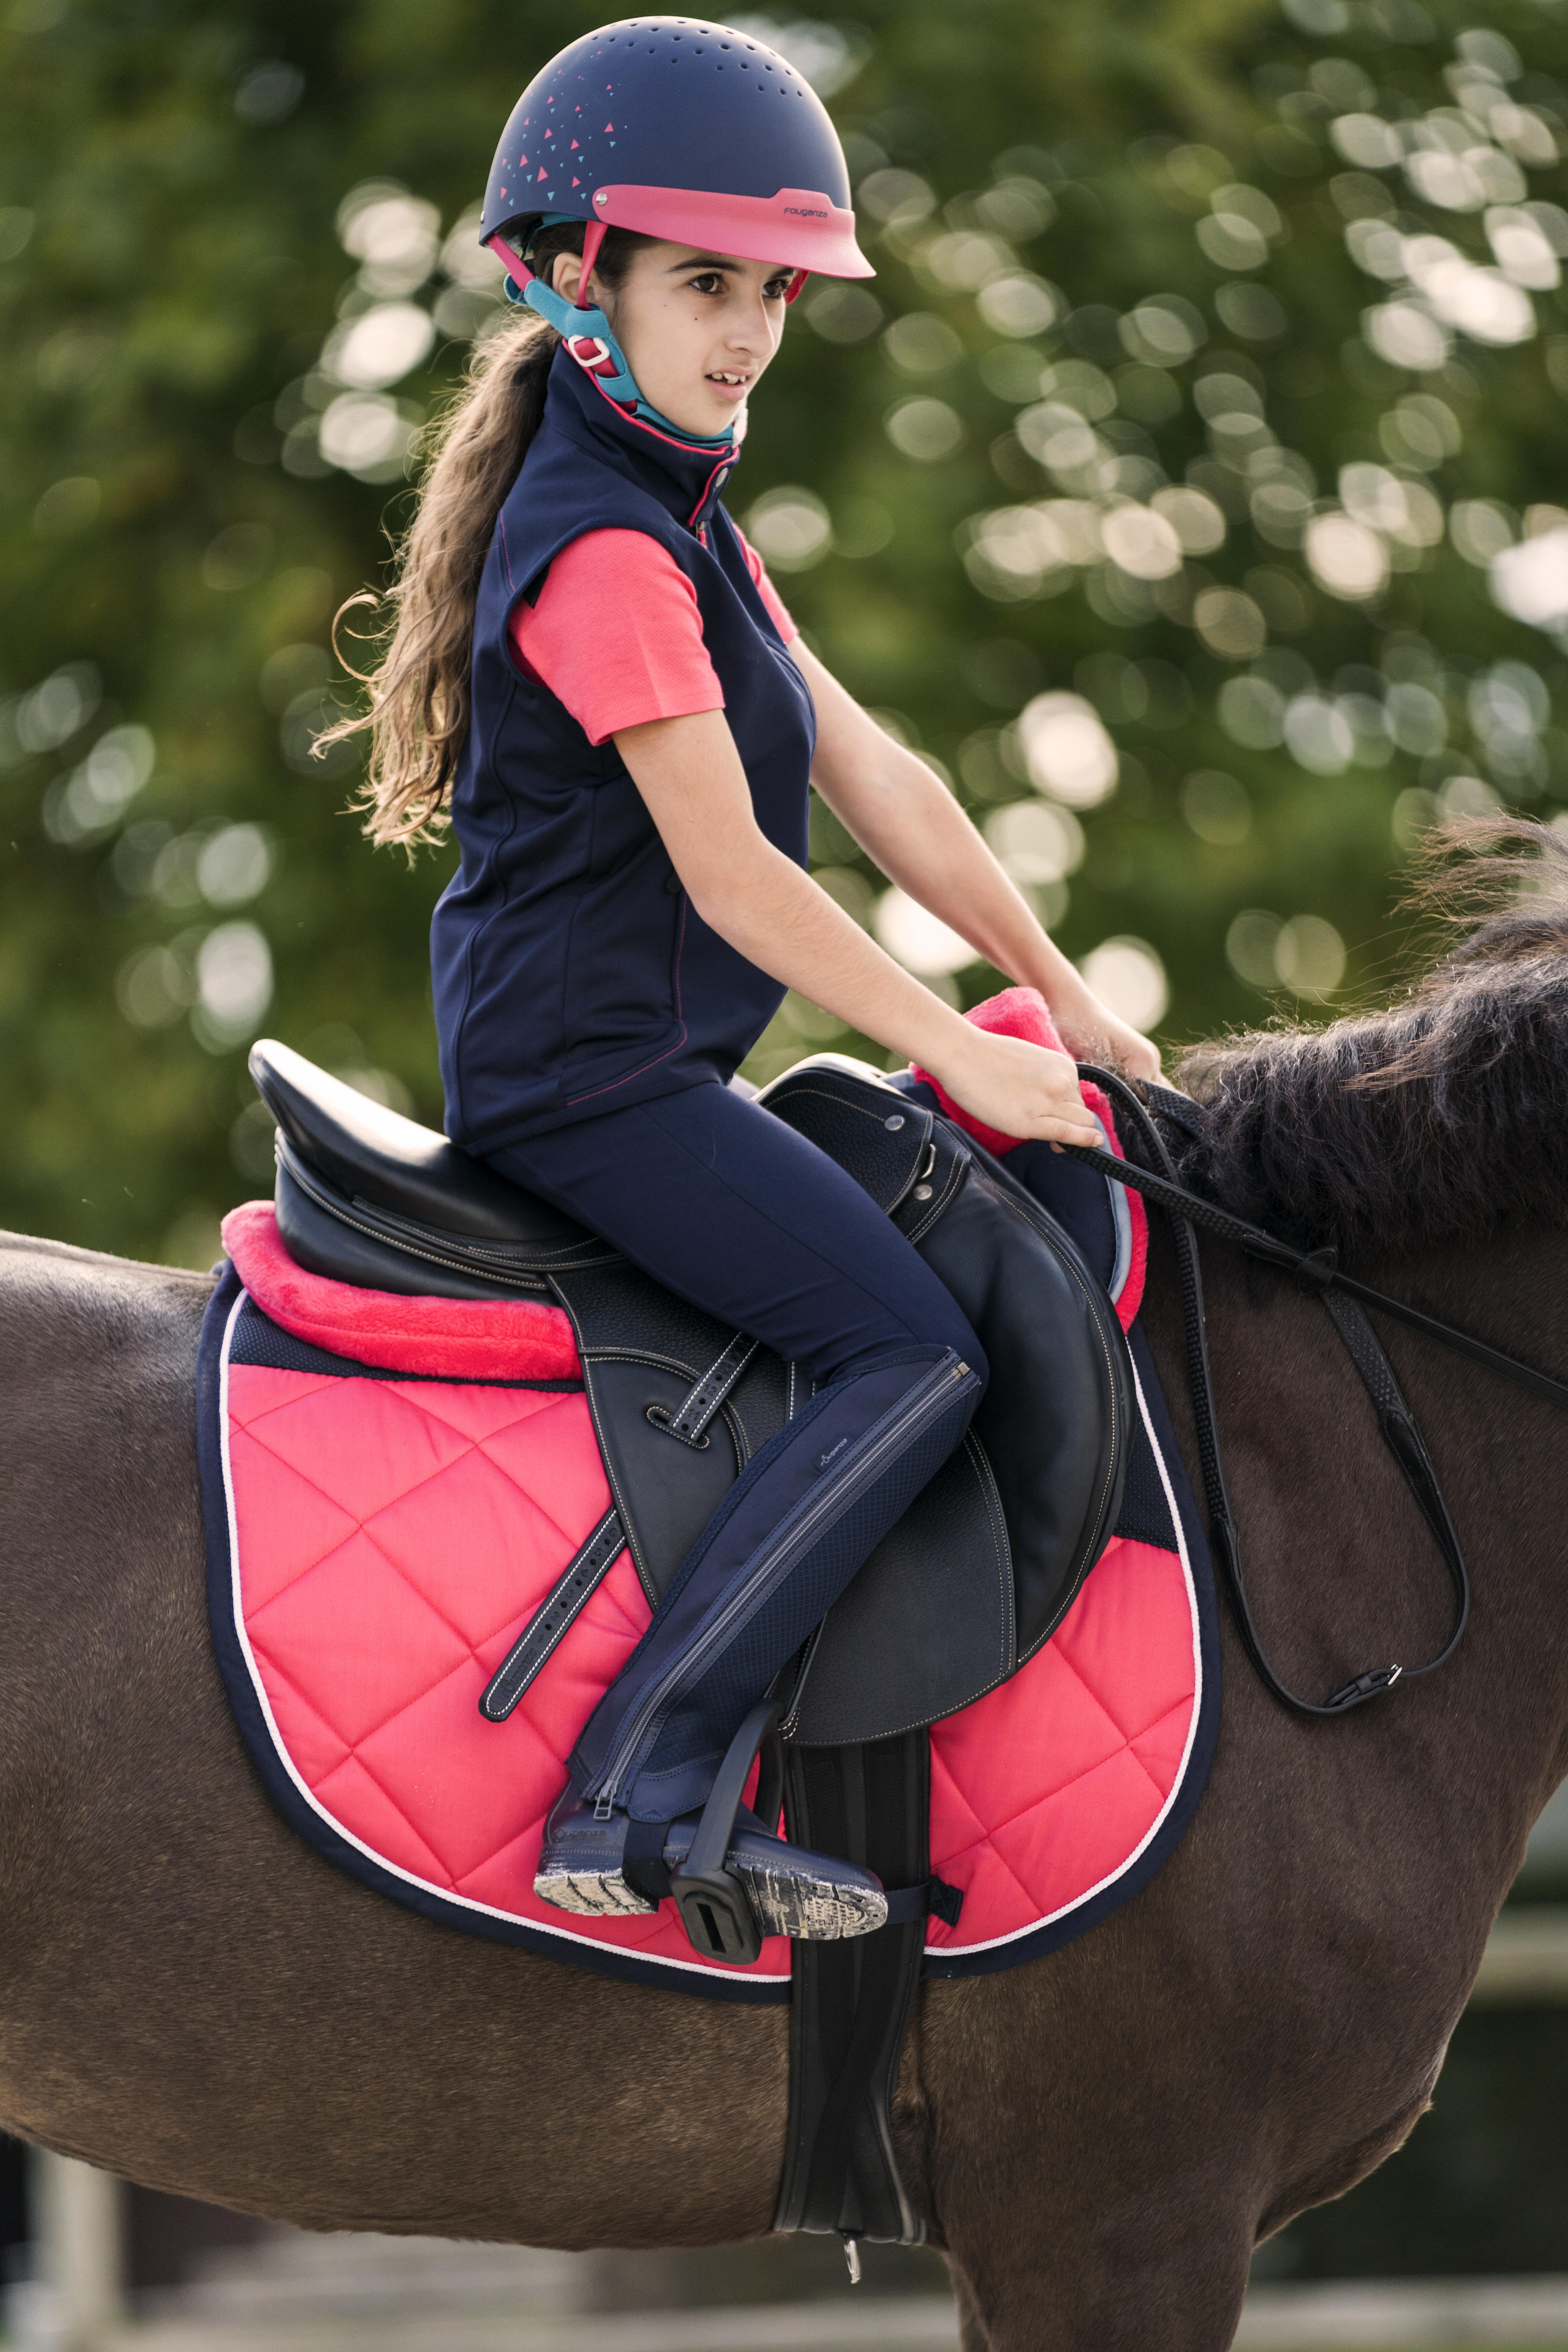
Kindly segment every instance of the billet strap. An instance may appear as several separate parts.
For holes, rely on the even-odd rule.
[[[650,1407],[649,1417],[655,1426],[695,1449],[706,1445],[708,1427],[752,1362],[760,1344],[737,1330],[707,1371],[700,1375],[675,1412],[668,1416],[659,1409]]]
[[[1342,1274],[1332,1251],[1304,1252],[1227,1213],[1181,1185],[1167,1147],[1146,1107],[1124,1079],[1093,1066],[1079,1064],[1079,1075],[1102,1087],[1125,1111],[1164,1172],[1157,1174],[1094,1147],[1063,1146],[1069,1156],[1155,1201],[1170,1216],[1181,1279],[1190,1392],[1213,1549],[1226,1580],[1244,1647],[1265,1685],[1280,1703],[1308,1717],[1336,1717],[1406,1680],[1430,1674],[1452,1657],[1467,1627],[1469,1606],[1468,1576],[1461,1547],[1416,1423],[1359,1300],[1398,1313],[1404,1306]],[[1377,1412],[1379,1429],[1434,1536],[1454,1588],[1457,1612],[1441,1650],[1419,1666],[1379,1665],[1359,1673],[1320,1703],[1304,1699],[1280,1681],[1262,1648],[1247,1595],[1237,1519],[1229,1499],[1218,1441],[1194,1223],[1296,1276],[1303,1287],[1320,1294]],[[1556,1400],[1568,1406],[1568,1389],[1489,1349],[1498,1364],[1560,1393]],[[1453,1345],[1468,1338],[1412,1308],[1402,1315]],[[1484,1343],[1468,1342],[1466,1352],[1479,1350]],[[1198,1133],[1184,1115],[1178,1123]]]
[[[624,1548],[626,1540],[618,1511],[612,1507],[590,1534],[517,1640],[478,1702],[480,1713],[491,1723],[502,1723],[512,1712]]]

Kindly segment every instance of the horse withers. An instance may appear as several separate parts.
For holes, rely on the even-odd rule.
[[[277,1819],[238,1743],[207,1643],[194,1428],[193,1367],[210,1279],[19,1238],[0,1250],[6,1445],[0,1596],[0,2122],[28,2138],[154,2186],[314,2227],[429,2232],[568,2247],[722,2243],[768,2229],[783,2157],[788,2049],[784,2011],[698,2003],[439,1931],[323,1866]],[[1532,1822],[1568,1767],[1568,1671],[1560,1628],[1561,1424],[1551,1407],[1394,1328],[1382,1334],[1437,1467],[1475,1576],[1469,1636],[1443,1673],[1328,1724],[1301,1721],[1268,1698],[1225,1625],[1228,1683],[1211,1783],[1191,1831],[1163,1873],[1109,1922],[1052,1957],[986,1979],[925,1986],[904,2060],[897,2116],[904,2176],[952,2271],[966,2352],[1218,2352],[1232,2340],[1253,2246],[1307,2206],[1343,2192],[1401,2143],[1423,2111]],[[1509,900],[1391,1012],[1202,1049],[1182,1072],[1209,1114],[1183,1178],[1243,1216],[1338,1250],[1359,1275],[1562,1377],[1568,1371],[1568,844],[1527,827],[1528,895]],[[1232,1494],[1248,1544],[1256,1614],[1278,1664],[1298,1686],[1332,1688],[1350,1660],[1427,1654],[1442,1641],[1447,1601],[1426,1535],[1326,1318],[1276,1274],[1205,1244],[1209,1339]],[[1186,1451],[1179,1304],[1158,1219],[1145,1318]]]

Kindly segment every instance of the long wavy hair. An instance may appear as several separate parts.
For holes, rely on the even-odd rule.
[[[433,843],[445,826],[452,782],[468,725],[473,623],[479,581],[498,516],[541,422],[549,372],[560,338],[537,314],[525,311],[476,345],[461,386],[424,438],[420,486],[413,520],[395,550],[392,583],[382,596],[367,589],[348,599],[334,621],[334,645],[346,614],[367,607],[377,619],[366,635],[380,656],[366,671],[343,664],[367,690],[366,707],[322,732],[316,749],[367,732],[371,740],[366,779],[354,804],[365,812],[365,831],[376,845]],[[612,227],[603,240],[595,276],[612,295],[622,285],[636,249],[650,239]],[[583,251],[584,226],[569,223],[544,230],[534,238],[531,266],[547,281],[561,254]]]

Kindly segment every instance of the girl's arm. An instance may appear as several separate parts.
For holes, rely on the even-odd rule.
[[[1093,1145],[1099,1131],[1082,1105],[1071,1060],[1021,1040],[985,1034],[965,1021],[885,953],[797,866],[765,839],[756,824],[745,772],[721,709],[648,722],[616,733],[613,740],[641,793],[689,898],[701,919],[748,960],[901,1057],[921,1062],[970,1115],[1005,1134]]]
[[[818,731],[812,781],[826,804],[884,874],[973,945],[979,954],[1018,984],[1035,987],[1046,998],[1064,1043],[1079,1059],[1112,1062],[1141,1077],[1159,1079],[1162,1065],[1155,1046],[1103,1006],[1053,942],[954,798],[921,760],[889,737],[798,638],[790,648],[807,680],[816,706]]]

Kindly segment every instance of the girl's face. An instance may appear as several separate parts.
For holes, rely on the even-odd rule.
[[[590,274],[589,296],[605,309],[644,397],[685,432],[714,437],[734,423],[780,344],[793,269],[661,241],[636,249],[627,275],[613,293]],[[559,256],[553,275],[556,290],[574,300],[582,271],[578,256]]]

